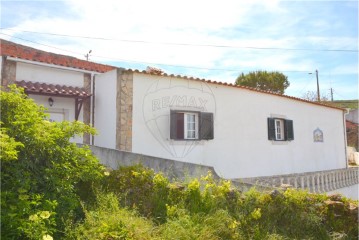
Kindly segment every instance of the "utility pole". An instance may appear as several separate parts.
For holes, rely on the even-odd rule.
[[[316,74],[317,86],[317,101],[320,102],[320,96],[319,83],[318,70],[316,70]],[[308,73],[311,74],[312,74],[312,72]]]
[[[333,103],[333,88],[330,88],[331,94],[331,100]]]
[[[317,101],[320,102],[320,94],[319,85],[318,70],[316,70],[316,74],[317,86]]]
[[[89,61],[90,53],[91,55],[92,50],[88,50],[90,51],[88,53],[83,56],[85,56],[87,61]]]

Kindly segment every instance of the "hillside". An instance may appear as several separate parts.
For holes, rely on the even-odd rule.
[[[334,104],[335,106],[343,108],[358,109],[359,102],[358,102],[359,100],[335,100],[337,101],[330,102],[330,104]]]

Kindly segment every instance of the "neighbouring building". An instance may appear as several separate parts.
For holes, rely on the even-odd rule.
[[[297,98],[230,84],[184,76],[165,73],[158,69],[152,68],[143,71],[126,69],[80,60],[75,58],[42,51],[7,41],[1,39],[1,84],[5,86],[14,83],[25,88],[25,92],[38,103],[48,108],[52,120],[79,120],[92,125],[98,130],[99,135],[73,140],[97,146],[208,166],[212,166],[219,176],[230,179],[324,171],[347,168],[345,118],[343,109],[311,102]]]

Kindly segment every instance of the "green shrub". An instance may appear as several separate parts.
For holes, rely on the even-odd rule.
[[[90,127],[78,122],[70,122],[55,123],[49,122],[43,108],[38,106],[24,95],[21,89],[11,87],[9,92],[1,92],[1,109],[2,119],[0,131],[1,145],[1,232],[1,239],[50,239],[54,238],[81,239],[260,239],[358,239],[358,203],[339,196],[328,196],[290,189],[285,190],[276,190],[270,193],[260,192],[252,189],[243,194],[228,181],[215,181],[211,173],[200,178],[182,182],[171,182],[162,174],[139,165],[131,166],[108,172],[101,166],[88,148],[80,148],[68,141],[73,135],[85,133],[95,133]]]
[[[94,181],[102,178],[104,169],[88,148],[80,148],[69,141],[71,137],[85,133],[94,133],[93,129],[81,122],[50,122],[44,108],[35,104],[33,100],[28,98],[21,89],[11,86],[7,91],[0,91],[1,113],[1,146],[7,150],[1,153],[1,235],[2,239],[39,239],[43,236],[49,239],[53,236],[60,237],[64,227],[63,221],[70,218],[78,219],[82,216],[79,196],[76,192],[76,184],[80,181]]]
[[[246,239],[330,239],[334,236],[345,236],[349,239],[358,234],[356,222],[358,218],[350,212],[349,208],[357,206],[357,202],[351,202],[344,198],[341,208],[330,208],[326,203],[328,196],[317,194],[311,194],[305,191],[291,189],[283,190],[277,190],[271,193],[259,192],[253,188],[243,194],[233,187],[229,181],[215,181],[211,173],[198,179],[194,179],[184,182],[171,182],[161,174],[156,174],[151,170],[139,165],[135,166],[124,167],[111,173],[106,183],[106,189],[117,194],[123,207],[128,207],[138,210],[140,214],[150,219],[159,226],[161,233],[165,239],[176,236],[180,239],[202,238],[217,239],[221,235],[225,235],[227,239],[242,237]],[[227,231],[231,225],[234,229],[224,234],[225,225],[218,225],[217,218],[227,222]],[[213,229],[221,229],[219,235]],[[228,218],[224,218],[224,212]],[[205,226],[211,226],[210,230]]]
[[[88,209],[84,206],[85,218],[84,223],[73,225],[68,225],[65,236],[69,239],[86,239],[90,240],[95,239],[106,239],[110,240],[119,239],[137,239],[139,240],[154,239],[155,235],[155,229],[151,221],[141,217],[133,211],[124,208],[120,208],[117,196],[110,194],[102,193],[98,195],[94,208]]]
[[[160,236],[164,239],[201,239],[205,240],[226,239],[226,240],[233,239],[241,239],[236,227],[236,222],[234,218],[232,218],[228,212],[224,210],[219,210],[209,214],[200,214],[202,213],[190,214],[183,210],[179,209],[174,215],[176,217],[171,217],[167,222],[159,227],[160,231]]]

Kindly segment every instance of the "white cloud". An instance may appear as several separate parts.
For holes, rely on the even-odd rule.
[[[59,48],[55,49],[49,47],[34,45],[35,47],[48,51],[84,58],[84,54],[92,50],[91,60],[111,63],[111,61],[129,61],[146,62],[153,65],[160,63],[171,65],[190,66],[206,68],[238,70],[238,72],[232,71],[214,71],[194,69],[182,69],[182,73],[217,80],[233,82],[237,74],[242,71],[258,69],[288,71],[295,70],[304,72],[329,65],[325,57],[320,59],[312,52],[290,51],[255,50],[240,47],[281,48],[327,48],[331,49],[344,48],[356,48],[358,39],[350,36],[329,36],[314,34],[310,31],[305,36],[306,30],[295,28],[302,23],[306,23],[309,15],[295,15],[280,1],[264,1],[260,0],[250,1],[227,0],[221,1],[205,0],[193,1],[186,0],[180,1],[166,1],[162,0],[146,1],[137,0],[127,1],[102,0],[101,2],[84,0],[66,0],[67,8],[55,10],[66,12],[68,17],[64,18],[59,15],[44,14],[36,18],[26,20],[18,24],[15,28],[39,32],[56,33],[127,40],[133,40],[162,43],[166,42],[236,46],[240,48],[231,48],[186,46],[118,41],[109,41],[79,38],[68,38],[45,35],[34,35],[36,41]],[[352,65],[338,61],[337,66],[331,69],[337,72],[350,72],[357,74]],[[303,79],[298,78],[298,84],[293,82],[291,88],[298,91],[303,87]],[[329,27],[324,18],[319,21],[310,19],[318,26]],[[4,33],[22,36],[23,32],[3,31]],[[58,49],[66,49],[71,52],[62,51]]]

